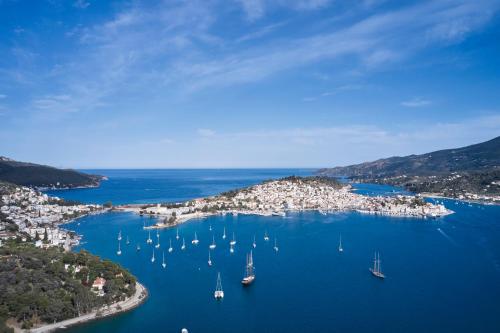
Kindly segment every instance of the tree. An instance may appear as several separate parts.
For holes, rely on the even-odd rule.
[[[44,236],[43,241],[46,242],[48,241],[48,233],[46,227],[44,231]]]
[[[40,239],[40,237],[37,231],[35,233],[35,241],[41,240]]]

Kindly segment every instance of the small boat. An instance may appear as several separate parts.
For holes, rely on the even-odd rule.
[[[150,233],[152,232],[148,231],[148,235],[147,244],[151,244],[152,242],[151,236]]]
[[[118,234],[118,240],[121,241],[122,240],[121,229]]]
[[[195,233],[193,241],[192,239],[192,244],[197,245],[199,242],[199,240],[198,240],[196,232]]]
[[[230,244],[230,253],[234,253],[234,245]]]
[[[212,266],[212,263],[210,251],[208,253],[208,266]]]
[[[267,231],[266,229],[264,236],[264,241],[269,241],[269,237],[267,233]]]
[[[226,230],[224,226],[222,239],[226,239]]]
[[[164,252],[163,253],[162,267],[165,268],[166,268],[166,265]]]
[[[221,299],[224,297],[224,293],[222,287],[220,273],[218,273],[216,289],[214,293],[214,297],[217,299]]]
[[[254,234],[253,244],[252,242],[253,249],[254,248],[256,248],[256,238]]]
[[[154,263],[155,261],[155,252],[153,248],[153,254],[152,255],[151,262]]]
[[[181,250],[185,250],[186,246],[185,244],[185,240],[183,237],[183,242],[181,248]]]
[[[155,248],[158,248],[156,249],[160,248],[160,241],[159,234],[157,234],[157,245],[156,243]]]
[[[158,239],[160,236],[159,231],[157,228],[157,232],[156,235]]]
[[[215,249],[216,247],[215,240],[213,236],[213,240],[212,244],[210,244],[209,248],[211,249]]]
[[[129,245],[130,243],[128,235],[126,239],[126,244]]]
[[[277,245],[277,240],[275,236],[274,249],[277,253],[279,250],[279,249]]]
[[[170,242],[168,250],[169,253],[173,252],[173,249],[171,240],[170,238]]]
[[[243,279],[242,280],[242,284],[245,286],[250,285],[255,279],[255,275],[254,271],[253,260],[252,252],[251,250],[250,254],[247,254],[245,275]]]
[[[117,255],[121,255],[122,253],[120,245],[120,241],[118,241],[118,248]]]
[[[209,227],[209,231],[212,231],[212,227],[210,223]]]
[[[138,244],[137,243],[136,250],[138,251],[142,250],[141,249],[140,245]]]
[[[341,235],[340,233],[339,244],[338,250],[341,254],[343,252],[342,241]]]
[[[233,246],[236,244],[235,235],[233,231],[233,236],[231,242],[230,240],[230,245]]]
[[[179,240],[180,236],[179,238],[179,233],[177,228],[176,231],[176,239]]]
[[[376,252],[375,255],[374,259],[374,263],[373,268],[370,268],[371,273],[376,277],[383,279],[385,278],[385,275],[382,273],[380,263],[380,256],[378,252]]]

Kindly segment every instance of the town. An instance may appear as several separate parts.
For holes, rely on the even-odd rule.
[[[244,189],[231,191],[216,196],[191,200],[184,203],[172,204],[142,205],[129,205],[118,207],[116,209],[159,217],[160,221],[154,225],[145,228],[159,228],[173,226],[191,219],[204,217],[209,215],[230,213],[237,214],[274,215],[284,216],[287,211],[296,211],[317,210],[324,214],[341,211],[356,211],[362,213],[388,215],[392,216],[433,218],[454,213],[440,204],[434,204],[427,202],[420,196],[367,196],[354,193],[351,186],[347,184],[342,184],[331,178],[319,177],[297,177],[293,176],[278,180],[270,181]]]

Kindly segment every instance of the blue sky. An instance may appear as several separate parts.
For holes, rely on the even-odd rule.
[[[0,0],[0,155],[62,167],[86,168],[141,167],[321,167],[350,164],[394,155],[404,155],[476,143],[500,135],[500,0],[457,1],[309,0],[212,0],[191,1]]]

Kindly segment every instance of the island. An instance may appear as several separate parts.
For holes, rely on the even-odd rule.
[[[316,210],[322,213],[345,211],[356,211],[361,213],[387,215],[391,216],[433,218],[454,213],[443,205],[426,202],[421,196],[365,196],[353,192],[351,185],[341,183],[333,178],[313,176],[309,177],[290,176],[282,179],[266,181],[260,184],[246,188],[229,191],[219,195],[191,200],[181,203],[167,203],[152,205],[124,205],[113,208],[118,211],[127,211],[159,218],[158,222],[151,226],[145,226],[145,228],[168,228],[195,218],[200,218],[220,214],[252,214],[269,216],[273,215],[284,216],[287,211],[301,211]]]

